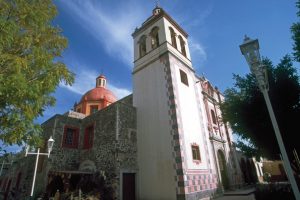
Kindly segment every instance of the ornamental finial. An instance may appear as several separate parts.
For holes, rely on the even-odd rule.
[[[245,34],[244,38],[244,42],[246,42],[250,40],[250,38]]]

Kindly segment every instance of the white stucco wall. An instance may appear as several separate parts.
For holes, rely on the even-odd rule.
[[[170,129],[167,100],[166,82],[165,78],[164,67],[158,59],[144,68],[133,75],[134,88],[133,89],[133,103],[137,110],[137,135],[138,157],[138,165],[139,169],[138,176],[138,181],[139,199],[176,199],[176,187],[174,178],[175,176],[173,167],[174,161],[172,154],[172,137],[170,133]]]
[[[197,98],[194,85],[196,82],[194,73],[189,67],[184,65],[175,59],[171,59],[171,71],[175,74],[173,82],[176,84],[177,92],[176,94],[178,99],[178,109],[180,112],[180,121],[183,133],[183,138],[185,154],[185,168],[188,170],[193,170],[208,169],[207,160],[204,141],[205,139],[204,135],[204,131],[201,126],[201,118],[197,101]],[[193,161],[192,152],[192,144],[195,144],[199,146],[201,158],[201,162],[200,163]],[[180,70],[184,71],[187,75],[189,84],[189,87],[181,82],[180,74]]]
[[[212,144],[210,138],[209,140],[208,122],[206,110],[203,98],[204,98],[202,92],[201,82],[199,82],[196,84],[196,88],[198,91],[199,97],[201,110],[202,112],[202,125],[204,126],[205,138],[208,146],[208,150],[209,154],[207,155],[209,160],[210,160],[210,164],[208,164],[208,168],[211,169],[212,169],[212,173],[216,175],[217,171],[216,167],[217,165],[215,161],[215,153],[214,148]],[[200,81],[199,79],[196,81]]]
[[[176,199],[176,188],[174,164],[173,149],[171,142],[173,139],[170,133],[171,129],[169,121],[169,110],[166,84],[164,68],[164,64],[160,62],[159,56],[163,53],[167,51],[166,36],[164,32],[164,20],[160,19],[145,30],[140,32],[134,39],[134,55],[135,63],[133,75],[133,104],[137,109],[137,131],[138,165],[139,170],[137,176],[137,181],[138,199],[144,200],[161,199]],[[156,25],[159,29],[159,42],[163,45],[155,49],[151,49],[151,42],[149,34]],[[147,36],[146,44],[147,54],[140,58],[138,40],[143,35]]]
[[[171,134],[172,126],[171,128],[168,100],[168,92],[165,68],[164,56],[170,59],[169,60],[174,93],[176,100],[177,114],[176,112],[178,126],[181,131],[181,149],[183,150],[184,164],[183,168],[185,169],[187,174],[192,173],[203,173],[208,174],[210,169],[216,172],[214,161],[214,153],[209,139],[209,135],[207,129],[207,119],[203,102],[202,90],[200,84],[195,86],[197,79],[190,60],[190,56],[187,39],[176,28],[176,27],[165,18],[161,18],[145,30],[141,29],[135,36],[134,41],[134,60],[135,58],[133,73],[133,103],[137,110],[137,128],[138,164],[139,170],[137,176],[137,181],[138,199],[145,200],[162,199],[176,199],[176,195],[177,181],[175,180],[176,172],[174,168],[175,162],[174,148],[172,147],[173,137]],[[187,57],[183,56],[181,52],[180,43],[177,36],[177,49],[171,45],[171,39],[169,27],[172,27],[177,35],[181,35],[186,44],[186,51]],[[155,49],[151,49],[150,38],[149,34],[154,26],[159,27],[159,36],[160,46]],[[142,35],[147,35],[147,54],[140,58],[138,41]],[[201,162],[194,162],[192,155],[192,144],[198,145],[200,150]],[[189,86],[185,86],[181,81],[179,68],[188,75]],[[208,155],[206,149],[206,145],[208,145]]]

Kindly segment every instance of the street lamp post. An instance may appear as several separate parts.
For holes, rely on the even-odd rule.
[[[259,50],[259,46],[258,39],[253,40],[246,36],[245,35],[244,44],[240,45],[240,49],[242,53],[245,57],[251,71],[255,76],[259,87],[264,97],[273,127],[283,160],[284,166],[286,170],[287,176],[290,182],[296,200],[300,200],[300,196],[296,181],[294,176],[284,144],[281,136],[280,132],[270,100],[268,93],[268,88],[269,90],[268,84],[267,75],[265,66],[262,65]]]
[[[27,155],[37,155],[35,166],[34,174],[33,179],[31,191],[30,196],[32,197],[33,195],[35,183],[37,168],[39,157],[41,155],[45,155],[49,157],[53,147],[54,141],[52,138],[52,136],[50,136],[50,137],[47,144],[48,150],[48,152],[46,153],[40,153],[40,148],[37,149],[37,152],[28,152],[29,150],[29,146],[26,147],[26,150],[25,157],[27,157]]]

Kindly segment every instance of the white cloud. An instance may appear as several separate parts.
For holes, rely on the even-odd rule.
[[[84,94],[91,89],[93,89],[94,88],[96,83],[96,79],[99,74],[96,72],[95,71],[81,70],[77,75],[76,73],[76,78],[75,83],[71,86],[63,84],[65,83],[60,83],[60,86],[68,90],[77,94],[83,95]],[[108,82],[107,88],[113,92],[116,96],[119,100],[120,99],[132,93],[131,91],[125,88],[121,88],[109,83],[109,79]],[[86,67],[82,66],[81,65],[82,69],[87,69]]]
[[[61,83],[60,86],[65,88],[75,93],[82,95],[88,91],[89,90],[95,87],[95,80],[97,76],[98,73],[94,71],[83,70],[76,72],[76,78],[74,83],[72,86]],[[81,68],[84,69],[88,69],[85,67]]]
[[[124,88],[119,88],[114,86],[110,84],[108,84],[108,88],[119,98],[117,99],[120,99],[126,96],[127,96],[132,93],[132,92]]]
[[[206,5],[200,9],[195,7],[192,7],[191,10],[193,14],[187,15],[180,10],[178,9],[174,14],[173,12],[174,19],[186,30],[189,35],[188,43],[191,56],[193,64],[194,65],[199,69],[198,66],[202,66],[203,64],[207,59],[208,55],[205,47],[201,41],[205,41],[205,39],[209,33],[206,29],[206,22],[208,18],[209,18],[213,11],[213,4],[208,3],[208,5]]]
[[[206,8],[198,10],[197,8],[198,12],[194,14],[198,17],[196,17],[189,15],[188,14],[184,21],[186,23],[187,23],[186,27],[198,29],[202,27],[203,26],[205,26],[205,21],[206,23],[207,18],[209,18],[213,11],[213,5],[211,4],[209,4]]]
[[[133,44],[132,40],[131,35],[135,28],[140,22],[144,18],[142,9],[135,6],[131,6],[127,4],[121,6],[119,5],[113,9],[104,9],[100,4],[95,1],[62,1],[61,2],[67,10],[74,18],[75,21],[77,22],[93,36],[97,40],[103,45],[108,53],[113,57],[117,59],[120,59],[131,68],[133,65]]]
[[[206,60],[207,59],[207,55],[205,49],[201,43],[191,38],[190,37],[189,45],[192,59],[195,60],[202,62]]]
[[[108,54],[115,59],[119,59],[125,63],[128,67],[133,68],[133,41],[131,35],[135,28],[149,16],[149,10],[138,1],[121,2],[113,7],[104,7],[104,3],[99,1],[85,0],[86,1],[75,0],[70,1],[59,1],[63,6],[63,8],[67,10],[77,23],[93,36],[105,49]],[[177,17],[179,22],[181,21],[191,28],[191,32],[192,34],[195,26],[197,27],[203,25],[206,19],[212,13],[212,6],[210,6],[202,12],[197,18],[197,20],[193,19],[187,19],[184,17]],[[204,46],[194,39],[190,38],[189,45],[190,43],[190,50],[193,60],[201,63],[207,59],[207,55]]]

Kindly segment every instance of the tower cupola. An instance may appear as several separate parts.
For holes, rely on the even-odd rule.
[[[101,87],[106,88],[106,80],[105,76],[101,74],[101,75],[96,78],[96,87]]]
[[[152,13],[153,15],[157,15],[161,12],[161,8],[157,5],[153,10]]]

